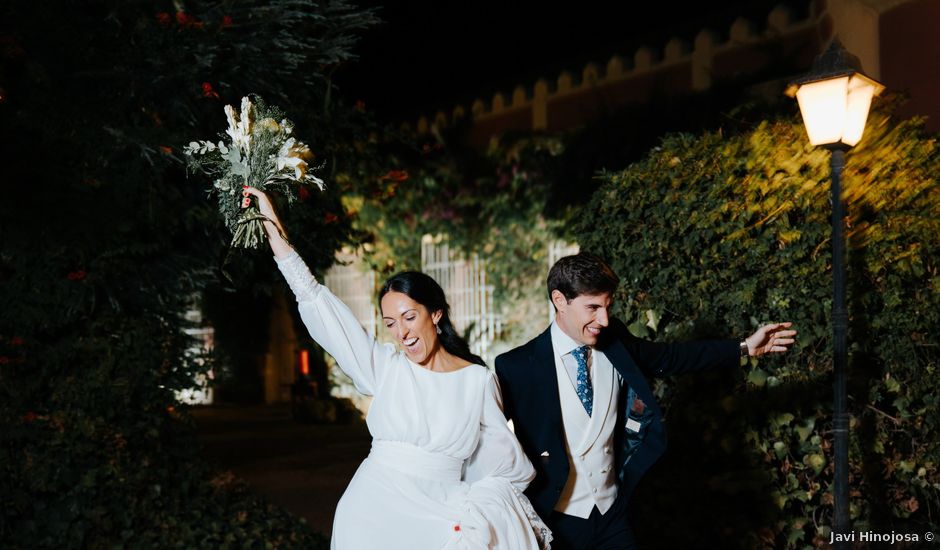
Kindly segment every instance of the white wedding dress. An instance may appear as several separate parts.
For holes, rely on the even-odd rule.
[[[370,455],[363,461],[337,506],[330,548],[337,550],[537,549],[548,548],[552,536],[522,493],[534,476],[534,470],[508,426],[501,408],[501,396],[495,374],[481,365],[472,365],[450,373],[433,372],[413,363],[391,344],[379,344],[362,328],[349,309],[324,286],[317,282],[296,252],[276,261],[298,300],[300,314],[312,337],[333,356],[361,393],[374,396],[366,421],[373,440]]]

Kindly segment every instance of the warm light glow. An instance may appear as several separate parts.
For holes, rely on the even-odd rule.
[[[863,76],[856,74],[850,79],[848,87],[847,108],[845,127],[843,134],[842,141],[852,147],[861,140],[869,112],[872,99],[876,91],[876,85]]]
[[[840,78],[809,83],[802,86],[797,90],[796,95],[811,145],[817,145],[837,143],[841,140],[846,114],[846,99],[849,76]]]
[[[824,145],[842,143],[852,147],[861,140],[873,96],[881,90],[883,86],[857,73],[852,75],[804,84],[795,92],[811,145]]]
[[[300,366],[301,374],[305,376],[309,375],[309,352],[306,350],[302,350],[300,353]]]

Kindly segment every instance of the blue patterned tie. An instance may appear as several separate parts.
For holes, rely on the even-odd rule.
[[[577,362],[578,366],[577,377],[577,386],[576,391],[588,415],[591,416],[593,407],[593,389],[591,381],[588,374],[587,357],[589,346],[583,346],[573,350],[571,353]]]

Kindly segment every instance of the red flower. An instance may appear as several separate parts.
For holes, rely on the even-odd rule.
[[[10,362],[10,358],[6,356],[0,356],[0,364],[9,364]]]
[[[156,19],[158,23],[162,26],[169,26],[172,21],[170,14],[166,12],[160,12],[156,14]]]
[[[176,14],[176,20],[179,25],[183,27],[196,28],[200,28],[200,29],[204,27],[204,23],[198,20],[196,17],[189,15],[182,11],[178,11]]]
[[[233,20],[231,16],[227,15],[224,15],[222,19],[221,24],[221,28],[225,28],[230,26],[233,24]]]
[[[454,531],[456,532],[460,532],[461,530],[460,524],[455,524],[453,528]]]
[[[402,182],[408,179],[409,175],[407,171],[403,170],[391,170],[379,179],[381,180],[389,180],[397,182]]]
[[[169,155],[173,153],[173,151],[172,147],[160,145],[159,147],[162,152]]]
[[[365,102],[361,100],[357,100],[354,107],[355,109],[356,110],[361,112],[365,110]]]
[[[17,337],[12,337],[9,342],[11,346],[18,346],[22,345],[24,342],[23,338]]]
[[[82,270],[71,271],[67,276],[68,280],[73,281],[79,281],[84,279],[87,275],[86,271]]]
[[[334,223],[338,221],[338,216],[332,213],[327,212],[324,216],[324,221],[326,224],[330,224]]]
[[[214,91],[213,86],[208,82],[203,82],[201,86],[203,96],[208,98],[217,99],[220,97],[218,93]]]
[[[299,198],[302,202],[306,202],[309,198],[310,194],[309,190],[306,187],[302,186],[299,189],[298,194],[299,192]]]
[[[37,416],[34,412],[30,411],[23,415],[22,420],[27,423],[30,423],[36,420]]]

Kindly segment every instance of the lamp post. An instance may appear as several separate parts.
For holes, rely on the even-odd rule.
[[[861,140],[873,96],[882,92],[884,86],[863,74],[858,58],[846,51],[835,38],[826,51],[816,57],[809,74],[791,83],[786,91],[788,96],[797,98],[806,130],[811,144],[825,147],[831,151],[832,250],[833,292],[832,320],[833,332],[834,415],[833,419],[835,475],[833,487],[834,505],[833,529],[835,533],[848,534],[850,527],[848,500],[848,431],[849,419],[846,411],[847,315],[845,304],[845,284],[843,223],[844,213],[840,180],[844,164],[844,153]],[[845,548],[848,543],[842,542],[838,547]]]

